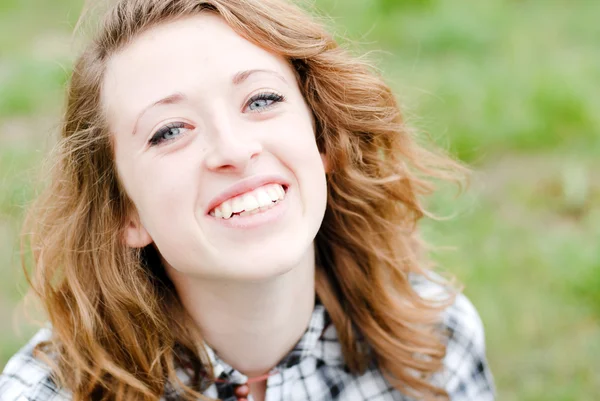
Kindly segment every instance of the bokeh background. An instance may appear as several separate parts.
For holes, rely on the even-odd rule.
[[[489,360],[495,376],[500,400],[600,400],[600,23],[600,0],[316,0],[315,6],[330,16],[326,21],[351,47],[368,51],[397,93],[411,124],[475,169],[470,188],[458,199],[451,190],[444,190],[432,200],[431,209],[450,220],[423,222],[422,231],[438,249],[432,254],[442,269],[455,275],[466,285],[465,292],[478,308],[486,329]],[[25,208],[35,191],[33,184],[60,120],[64,89],[74,55],[71,33],[82,6],[82,0],[0,0],[0,369],[36,328],[24,319],[19,303],[27,287],[21,271],[18,236]]]

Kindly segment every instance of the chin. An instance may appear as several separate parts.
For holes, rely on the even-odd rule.
[[[299,260],[290,258],[286,258],[283,260],[264,260],[251,263],[247,260],[234,264],[228,266],[235,266],[235,271],[232,272],[236,279],[247,281],[262,281],[269,280],[287,273],[299,266]]]
[[[284,248],[280,246],[275,250],[270,247],[267,253],[263,248],[258,252],[253,252],[247,249],[242,252],[227,255],[230,257],[221,259],[220,263],[221,267],[220,271],[234,280],[263,281],[285,274],[297,267],[310,266],[310,264],[304,262],[307,257],[314,259],[314,255],[311,248],[305,249],[293,249],[289,246]]]
[[[260,269],[255,269],[251,271],[238,272],[238,273],[233,279],[240,282],[264,282],[269,281],[286,273],[292,270],[291,266],[290,268],[284,269],[276,268],[272,269],[266,268]]]

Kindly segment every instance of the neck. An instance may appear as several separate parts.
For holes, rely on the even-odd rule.
[[[183,305],[201,330],[205,342],[226,362],[240,372],[250,377],[258,376],[269,372],[294,346],[304,333],[309,323],[314,306],[315,291],[314,286],[314,251],[311,249],[299,264],[282,275],[259,281],[223,281],[192,278],[170,270],[170,276],[174,283]]]

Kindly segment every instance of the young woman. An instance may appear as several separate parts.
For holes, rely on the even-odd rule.
[[[462,171],[457,163],[417,146],[404,124],[391,91],[366,64],[343,51],[320,25],[295,6],[279,0],[120,0],[107,13],[98,34],[75,64],[68,94],[68,103],[52,179],[29,219],[35,268],[30,281],[51,322],[9,361],[0,380],[0,400],[270,400],[493,400],[493,382],[486,363],[483,330],[478,315],[468,300],[428,270],[414,226],[425,213],[419,198],[431,190],[430,178],[451,178]]]

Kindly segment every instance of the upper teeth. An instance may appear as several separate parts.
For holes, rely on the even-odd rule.
[[[213,209],[209,214],[217,218],[229,219],[235,213],[239,213],[243,215],[269,208],[285,197],[285,192],[282,186],[278,184],[270,184],[257,188],[250,192],[228,199]]]

